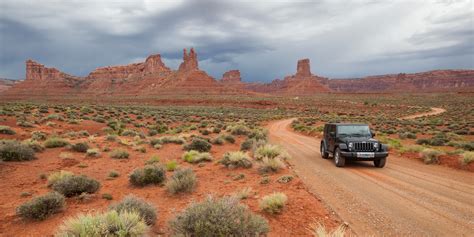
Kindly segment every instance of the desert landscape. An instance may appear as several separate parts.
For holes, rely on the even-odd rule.
[[[56,7],[6,1],[5,20],[0,19],[0,33],[4,38],[0,63],[0,187],[0,236],[331,236],[473,236],[474,230],[474,65],[464,58],[472,59],[472,41],[464,49],[445,47],[432,48],[420,47],[435,39],[465,45],[466,33],[456,41],[442,38],[458,36],[450,23],[472,18],[472,8],[457,16],[456,9],[467,9],[462,1],[450,4],[410,6],[428,10],[419,16],[405,14],[405,5],[347,3],[348,7],[365,11],[368,16],[336,11],[344,6],[327,3],[282,4],[263,3],[263,8],[244,2],[176,3],[170,7],[154,2],[94,5],[89,3],[58,3]],[[376,142],[372,152],[385,151],[386,163],[377,166],[377,160],[346,160],[341,167],[338,162],[339,149],[351,150],[352,142],[341,142],[328,152],[325,144],[329,131],[328,125],[361,124],[371,127],[365,141]],[[358,43],[357,37],[365,35],[352,26],[368,26],[361,19],[373,21],[373,14],[384,13],[411,18],[419,24],[410,26],[394,20],[397,36],[377,37],[368,43]],[[393,52],[386,45],[405,47],[408,41],[418,50]],[[353,42],[339,43],[340,33],[350,31]],[[90,15],[74,15],[76,7],[90,11]],[[263,38],[255,29],[265,33],[266,26],[276,31]],[[441,38],[431,27],[431,22],[444,31]],[[305,38],[311,33],[329,40]],[[231,10],[237,5],[243,9],[239,14]],[[345,28],[345,17],[355,20]],[[472,25],[462,28],[463,32],[472,32]],[[412,30],[408,38],[398,32]],[[370,54],[382,49],[382,57]],[[268,6],[275,13],[266,17]],[[44,14],[31,14],[31,7]],[[334,34],[329,26],[341,29]],[[105,18],[96,21],[94,13]],[[321,28],[310,28],[316,21]],[[325,16],[320,19],[313,10]],[[454,7],[446,14],[445,7]]]

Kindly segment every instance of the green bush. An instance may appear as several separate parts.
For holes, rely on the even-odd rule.
[[[266,212],[273,214],[280,213],[286,204],[288,198],[287,197],[284,193],[275,193],[265,196],[259,201],[259,205],[260,209]]]
[[[248,151],[252,149],[255,141],[254,139],[247,138],[249,139],[247,139],[243,142],[241,143],[240,150],[243,151]]]
[[[26,140],[22,143],[30,147],[31,148],[36,152],[40,152],[44,151],[45,148],[44,148],[42,144],[41,144],[35,140],[29,139]]]
[[[57,137],[47,139],[44,143],[44,146],[47,148],[52,148],[63,147],[69,144],[68,143],[66,140],[65,140],[61,138]]]
[[[193,138],[193,139],[191,142],[191,143],[185,145],[184,148],[186,151],[195,150],[201,152],[209,152],[212,146],[209,142],[203,139],[197,138]]]
[[[255,155],[254,155],[257,160],[260,160],[266,157],[270,159],[274,159],[274,158],[278,157],[284,160],[285,159],[286,159],[290,156],[279,146],[278,146],[270,144],[266,144],[266,145],[258,147],[255,151]]]
[[[8,126],[6,126],[0,125],[0,134],[3,134],[12,135],[16,134],[14,130],[13,130]]]
[[[177,169],[178,165],[176,161],[174,160],[172,160],[170,161],[165,164],[167,172],[168,171],[173,171]]]
[[[52,185],[52,189],[62,194],[67,197],[75,196],[79,195],[83,193],[94,193],[100,189],[100,183],[94,179],[88,177],[83,175],[79,176],[73,175],[72,176],[68,176],[58,180]]]
[[[185,152],[182,156],[182,159],[187,162],[190,163],[198,163],[206,161],[212,161],[212,157],[210,154],[210,153],[205,152],[201,152],[193,150]]]
[[[229,168],[234,168],[239,167],[250,168],[252,165],[252,163],[249,156],[246,153],[239,151],[235,152],[226,152],[223,157],[219,162],[225,166]]]
[[[23,144],[15,140],[4,140],[0,141],[0,160],[5,161],[26,161],[35,159],[35,157],[34,150],[29,146],[25,144]]]
[[[230,131],[232,135],[248,135],[251,131],[247,126],[240,124],[236,124],[238,125],[229,126],[227,130]]]
[[[73,144],[71,147],[72,150],[78,152],[86,153],[89,148],[89,147],[88,143],[84,142],[80,142],[80,143]]]
[[[57,192],[51,192],[45,195],[37,197],[23,204],[17,208],[17,214],[25,219],[30,219],[43,220],[51,215],[60,211],[64,208],[65,204],[65,197]]]
[[[179,236],[262,236],[267,234],[269,230],[268,222],[262,217],[251,212],[246,206],[239,204],[238,199],[230,197],[226,197],[221,199],[216,199],[209,197],[200,203],[193,203],[182,212],[177,215],[170,223],[170,227],[174,235]]]
[[[187,168],[189,169],[180,169],[176,170],[168,181],[167,180],[166,186],[167,190],[171,193],[174,194],[182,192],[188,192],[188,193],[193,191],[196,185],[197,179],[195,174],[192,169]]]
[[[143,168],[138,168],[133,171],[129,176],[129,180],[132,185],[139,186],[145,186],[151,184],[161,184],[165,179],[165,170],[160,166],[150,165],[148,165]]]
[[[109,210],[113,210],[119,213],[126,212],[135,212],[139,214],[143,219],[147,225],[154,225],[156,221],[157,216],[156,212],[157,212],[155,207],[144,200],[133,195],[127,195],[120,203],[114,204],[109,207]]]
[[[116,159],[128,159],[129,157],[129,153],[125,150],[120,149],[116,149],[114,150],[110,153],[110,157]]]
[[[57,237],[86,236],[146,236],[149,228],[137,212],[123,212],[119,213],[116,211],[110,211],[105,213],[93,215],[94,214],[81,214],[76,217],[68,219],[61,225],[56,235]]]

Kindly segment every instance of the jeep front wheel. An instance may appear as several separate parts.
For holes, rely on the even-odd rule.
[[[340,151],[339,147],[338,149],[337,147],[334,153],[334,161],[336,166],[339,167],[343,167],[345,164],[345,158],[341,156]]]
[[[329,153],[327,152],[323,142],[321,142],[320,150],[321,156],[323,159],[327,159],[329,157]]]
[[[378,160],[374,160],[374,166],[378,168],[382,168],[384,167],[386,162],[386,158],[382,158]]]

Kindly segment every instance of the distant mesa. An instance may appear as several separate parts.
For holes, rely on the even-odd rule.
[[[78,77],[67,74],[55,68],[49,68],[30,59],[26,61],[26,76],[24,81],[13,83],[6,80],[0,80],[0,95],[2,99],[55,99],[60,100],[65,98],[76,99],[88,99],[147,98],[169,94],[204,95],[208,94],[221,95],[229,94],[236,95],[246,94],[295,95],[313,95],[319,93],[381,93],[463,91],[474,92],[474,70],[440,70],[409,74],[405,73],[373,76],[357,79],[329,79],[312,73],[309,58],[298,60],[295,74],[287,76],[282,79],[276,79],[269,83],[246,83],[242,81],[240,70],[235,69],[225,72],[220,80],[215,79],[199,68],[198,55],[192,47],[189,51],[183,49],[183,60],[177,70],[170,69],[163,62],[159,53],[148,56],[144,62],[125,65],[101,67],[94,70],[85,77]]]

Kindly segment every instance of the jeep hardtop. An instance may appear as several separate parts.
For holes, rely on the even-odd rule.
[[[337,167],[344,167],[346,160],[369,161],[373,161],[375,166],[376,167],[381,168],[385,166],[388,153],[388,149],[387,145],[381,143],[375,139],[375,133],[368,128],[370,127],[366,124],[340,123],[329,123],[324,126],[323,137],[321,141],[320,150],[322,158],[327,159],[331,154],[334,158],[334,162]]]

